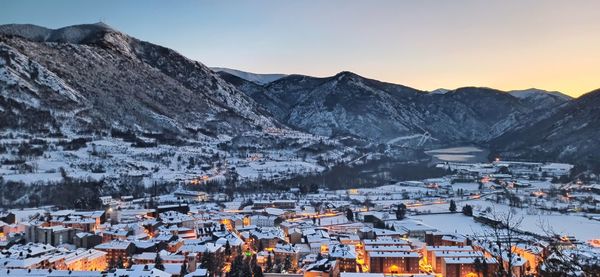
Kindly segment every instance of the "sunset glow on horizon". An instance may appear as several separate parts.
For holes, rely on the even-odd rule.
[[[519,1],[494,0],[490,1],[462,0],[448,1],[195,1],[160,2],[156,1],[104,1],[100,2],[59,0],[55,1],[16,1],[4,3],[0,15],[0,24],[17,23],[30,23],[56,29],[68,25],[102,21],[131,36],[175,49],[186,56],[210,66],[225,67],[257,73],[279,73],[318,76],[331,76],[341,71],[351,71],[366,77],[425,90],[441,88],[453,89],[466,86],[482,86],[505,90],[536,88],[561,92],[576,97],[600,87],[600,1],[523,0]]]

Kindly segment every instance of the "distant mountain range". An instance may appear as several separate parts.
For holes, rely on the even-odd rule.
[[[490,88],[466,87],[452,90],[440,89],[430,92],[365,78],[350,72],[342,72],[330,77],[320,78],[300,75],[258,74],[223,68],[209,68],[199,62],[190,60],[170,49],[136,39],[101,23],[72,26],[54,30],[32,25],[0,25],[0,130],[24,130],[37,133],[96,133],[116,129],[140,132],[161,132],[188,137],[228,135],[233,136],[248,130],[262,130],[273,127],[289,128],[334,138],[350,137],[370,143],[401,147],[422,148],[466,144],[483,145],[510,156],[574,161],[582,157],[589,160],[600,158],[600,146],[596,130],[600,127],[600,91],[595,91],[574,100],[561,93],[532,89],[506,92]]]
[[[515,126],[523,124],[530,124],[549,116],[560,106],[568,102],[569,98],[561,94],[549,93],[539,90],[504,92],[495,89],[468,87],[452,90],[422,91],[408,87],[365,78],[350,72],[342,72],[332,77],[320,78],[298,75],[290,75],[267,84],[261,85],[224,72],[219,72],[220,76],[251,97],[265,108],[281,122],[308,132],[328,136],[354,136],[364,139],[380,142],[406,142],[412,138],[418,139],[425,133],[431,134],[431,141],[441,144],[464,143],[484,143],[501,135]]]

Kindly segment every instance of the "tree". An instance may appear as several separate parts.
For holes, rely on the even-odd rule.
[[[263,277],[264,275],[262,269],[259,265],[255,264],[257,265],[254,265],[252,270],[253,272],[253,276],[256,277]]]
[[[252,274],[254,277],[258,277],[263,276],[262,268],[258,265],[257,260],[256,254],[255,253],[252,257],[250,264],[251,270],[252,270]]]
[[[181,267],[180,272],[180,276],[182,277],[186,275],[187,273],[188,275],[187,264],[185,260],[184,261],[184,262]]]
[[[467,216],[472,216],[473,214],[473,208],[472,206],[467,204],[468,205],[463,206],[462,209],[462,213]]]
[[[215,267],[215,262],[211,254],[208,250],[203,253],[201,261],[202,268],[207,269],[207,270],[211,275],[216,273],[218,273],[214,271]]]
[[[406,215],[407,209],[406,205],[403,203],[402,203],[398,205],[396,211],[396,217],[399,221],[400,220],[404,219]]]
[[[503,166],[501,168],[500,166],[499,173],[502,174],[511,174],[510,170],[507,168],[509,167]]]
[[[540,276],[559,277],[565,276],[569,277],[584,276],[600,276],[600,257],[596,255],[589,255],[588,252],[577,247],[574,248],[564,247],[564,242],[560,239],[561,235],[553,231],[550,226],[546,226],[542,222],[541,225],[548,238],[555,238],[549,242],[550,244],[547,249],[547,255],[538,266],[538,272]]]
[[[347,208],[346,211],[346,216],[349,221],[354,221],[354,215],[353,211],[349,208]]]
[[[242,268],[242,274],[240,277],[252,276],[251,258],[246,257],[243,261]]]
[[[156,269],[163,270],[164,272],[165,268],[163,264],[162,258],[161,258],[159,253],[156,253],[155,262],[154,268],[155,267]]]
[[[287,254],[284,261],[284,265],[283,269],[288,272],[293,269],[293,267],[290,256],[288,255]]]
[[[226,256],[230,256],[231,254],[231,247],[229,241],[230,240],[227,240],[225,246],[225,254]]]
[[[244,271],[243,267],[244,265],[243,255],[237,255],[231,265],[229,276],[234,277],[243,277]]]
[[[273,263],[271,253],[268,253],[268,255],[266,265],[266,271],[269,272],[271,271],[273,267]]]
[[[272,272],[281,272],[281,261],[280,259],[276,257],[274,261],[274,263],[273,267]]]
[[[490,241],[480,241],[481,245],[498,261],[497,275],[501,276],[513,277],[513,268],[515,264],[515,259],[521,259],[514,251],[513,245],[514,245],[520,236],[519,228],[521,225],[524,217],[519,215],[511,208],[506,211],[502,211],[492,210],[489,217],[490,223],[488,224],[490,227],[482,237],[487,237]]]
[[[481,260],[483,260],[481,265],[482,267],[482,276],[484,277],[488,277],[488,266],[487,259],[485,257]]]
[[[451,200],[450,203],[449,207],[449,211],[454,213],[455,211],[456,213],[457,208],[456,204],[454,200]]]
[[[474,269],[478,276],[483,272],[483,265],[480,258],[478,257],[476,258],[475,259],[473,265]],[[484,257],[483,259],[485,259]]]

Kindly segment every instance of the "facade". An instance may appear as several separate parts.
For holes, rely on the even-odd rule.
[[[126,241],[113,241],[105,243],[96,246],[95,249],[108,253],[107,254],[106,258],[109,265],[114,264],[122,263],[125,267],[129,266],[129,259],[133,254],[135,250],[135,247],[133,243]]]
[[[442,261],[442,268],[441,275],[448,277],[474,277],[478,276],[486,271],[488,276],[497,271],[497,263],[495,259],[491,258],[479,258],[485,268],[478,269],[474,262],[477,261],[473,258],[444,258]],[[486,259],[484,264],[483,259]]]
[[[371,273],[398,274],[411,273],[419,273],[419,263],[420,255],[416,252],[367,252],[366,257],[366,261],[368,261],[368,266]]]

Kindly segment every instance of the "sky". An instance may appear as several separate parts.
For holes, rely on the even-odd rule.
[[[452,89],[464,86],[483,86],[506,90],[534,88],[559,91],[575,97],[600,87],[600,1],[594,0],[383,0],[373,1],[335,0],[213,1],[120,1],[104,0],[100,1],[58,0],[52,1],[0,0],[0,24],[27,23],[53,28],[102,21],[129,35],[174,49],[186,56],[210,66],[228,67],[258,73],[277,73],[331,76],[341,71],[351,71],[366,77],[427,90],[442,88]]]

